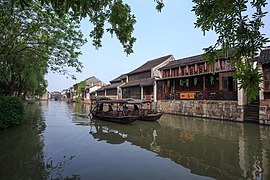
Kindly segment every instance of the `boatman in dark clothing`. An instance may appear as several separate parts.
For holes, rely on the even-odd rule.
[[[126,117],[128,110],[128,108],[125,104],[123,107],[123,112]]]
[[[138,106],[135,104],[134,107],[134,111],[139,110]]]
[[[112,105],[109,105],[109,111],[108,109],[109,112],[113,111]]]
[[[103,111],[103,104],[100,104],[99,109],[99,111]]]

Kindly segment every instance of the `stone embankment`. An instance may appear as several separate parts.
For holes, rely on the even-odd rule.
[[[238,121],[243,121],[244,119],[244,106],[239,106],[236,101],[215,101],[193,100],[195,101],[191,100],[186,101],[182,100],[180,101],[173,100],[169,101],[158,101],[157,106],[158,110],[165,113],[183,115],[188,116],[201,117],[208,118],[225,120]]]

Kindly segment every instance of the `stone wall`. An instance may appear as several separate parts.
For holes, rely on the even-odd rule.
[[[261,100],[260,103],[259,121],[260,124],[269,125],[270,125],[270,101],[265,100]]]
[[[237,121],[243,121],[244,119],[244,106],[239,106],[237,102],[238,101],[212,101],[206,100],[208,101],[202,100],[173,100],[169,101],[163,100],[161,100],[157,102],[157,110],[158,110],[164,113],[183,115],[189,116],[210,118],[226,120]]]

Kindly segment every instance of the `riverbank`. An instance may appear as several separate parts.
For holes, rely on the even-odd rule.
[[[212,119],[224,120],[242,122],[249,122],[245,120],[248,109],[247,106],[239,105],[237,101],[233,101],[207,100],[180,100],[182,101],[176,100],[161,100],[156,103],[158,111],[169,114],[181,115],[195,117],[200,117]],[[269,112],[267,112],[265,108],[260,108],[259,115],[259,120],[252,122],[258,123],[264,125],[270,125],[270,116]],[[263,107],[265,106],[260,106]]]

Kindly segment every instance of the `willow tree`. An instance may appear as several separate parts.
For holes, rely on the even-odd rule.
[[[18,95],[30,93],[33,94],[39,94],[46,85],[44,77],[48,70],[48,69],[62,74],[69,75],[69,68],[74,68],[77,72],[81,71],[82,65],[77,58],[81,53],[78,49],[86,42],[80,30],[80,22],[78,18],[75,18],[74,13],[68,12],[59,17],[57,15],[54,9],[49,5],[43,4],[42,6],[39,1],[34,1],[23,9],[18,2],[4,1],[0,1],[0,58],[0,82],[1,86],[0,91],[5,94]]]

